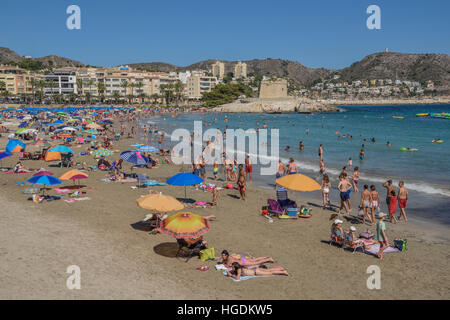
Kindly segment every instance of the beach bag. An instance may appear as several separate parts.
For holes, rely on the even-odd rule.
[[[360,237],[367,239],[371,239],[375,237],[375,235],[368,231],[365,231],[360,233]]]
[[[407,244],[407,240],[405,239],[400,239],[396,238],[395,240],[394,238],[394,247],[396,247],[398,249],[403,252],[407,250],[406,246]]]
[[[215,252],[214,248],[208,248],[200,251],[200,259],[203,261],[211,260],[215,259]]]

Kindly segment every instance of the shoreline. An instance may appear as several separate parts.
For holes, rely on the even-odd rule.
[[[32,175],[8,175],[0,173],[1,184],[0,199],[4,205],[0,215],[0,283],[0,299],[242,299],[394,299],[400,296],[404,299],[449,299],[450,282],[447,270],[449,257],[442,253],[449,249],[448,239],[440,239],[441,230],[420,226],[412,222],[393,225],[386,223],[390,242],[395,237],[408,238],[408,251],[401,253],[387,253],[382,261],[361,252],[353,253],[328,245],[330,230],[330,211],[315,207],[321,203],[307,194],[289,191],[289,196],[299,204],[306,204],[313,208],[313,218],[292,220],[275,219],[273,223],[261,216],[261,207],[266,205],[267,199],[275,197],[273,189],[261,187],[255,182],[249,182],[248,199],[245,203],[238,198],[239,193],[236,189],[220,191],[217,208],[188,207],[184,210],[201,215],[215,215],[216,219],[211,221],[211,230],[204,236],[218,257],[223,248],[236,253],[248,253],[254,256],[273,256],[277,263],[288,270],[290,277],[272,277],[235,283],[214,269],[215,262],[203,262],[195,258],[188,261],[172,257],[177,248],[175,239],[164,234],[152,235],[132,227],[150,212],[137,207],[135,200],[150,189],[180,198],[184,197],[184,187],[162,186],[140,189],[131,189],[132,184],[101,181],[108,173],[96,170],[82,183],[88,187],[82,189],[91,200],[67,203],[63,200],[34,204],[16,183],[25,180]],[[145,173],[153,179],[163,182],[174,174],[191,169],[188,165],[181,166],[163,164],[151,169],[134,169],[138,173]],[[367,290],[367,265],[380,265],[383,279],[381,290]],[[67,275],[66,268],[70,265],[78,265],[81,269],[81,290],[67,290],[66,285]],[[211,201],[211,192],[204,192],[188,186],[187,195],[197,201]],[[353,223],[359,232],[369,229],[373,232],[375,228],[355,223],[351,216],[342,215],[345,231]],[[142,139],[122,139],[115,143],[113,149],[125,150],[130,144],[146,142]],[[96,163],[91,156],[79,156],[84,147],[75,147],[75,162],[86,161],[90,165]],[[42,166],[42,162],[27,160],[24,165],[35,169]],[[55,176],[60,176],[68,168],[50,167]],[[3,166],[12,166],[17,158],[3,158]],[[211,269],[203,273],[195,269],[202,265],[208,265]],[[211,171],[207,170],[207,182],[213,183]],[[341,294],[337,297],[330,287],[338,289]],[[130,163],[123,166],[129,173]],[[110,159],[118,159],[117,152]],[[5,135],[0,141],[4,145]]]

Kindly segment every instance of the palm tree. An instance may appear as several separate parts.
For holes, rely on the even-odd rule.
[[[102,104],[103,102],[105,97],[104,95],[106,88],[105,84],[102,82],[97,82],[97,90],[100,97],[101,99]]]
[[[78,95],[82,95],[83,93],[83,84],[84,84],[82,79],[80,78],[79,77],[76,81],[77,85],[77,91]]]
[[[120,98],[120,94],[116,91],[114,91],[113,96],[114,99],[116,104],[118,103]]]
[[[183,100],[184,88],[182,82],[178,80],[174,85],[174,88],[176,100],[177,107],[178,105],[178,101],[181,100],[181,101]]]
[[[127,95],[127,89],[129,86],[128,82],[126,81],[128,80],[123,80],[125,81],[122,81],[120,85],[125,91],[124,97],[125,96]]]
[[[154,104],[156,104],[160,98],[160,95],[156,93],[155,93],[150,96],[153,100]]]
[[[8,90],[4,90],[2,93],[2,95],[6,101],[9,101],[10,92]]]
[[[89,88],[89,97],[86,93],[86,98],[89,104],[91,102],[92,92],[91,88],[94,84],[94,81],[93,80],[89,80],[88,79],[87,84]]]
[[[38,83],[38,82],[33,76],[30,80],[31,88],[32,89],[33,101],[32,100],[33,104],[36,98],[35,95],[35,89]]]
[[[141,104],[144,104],[145,99],[147,98],[147,94],[143,92],[142,91],[139,95],[139,96],[141,99]]]
[[[45,87],[51,88],[50,89],[50,94],[53,98],[53,99],[56,104],[55,99],[55,93],[53,91],[54,87],[55,89],[55,85],[54,81],[50,80],[45,82]]]
[[[142,94],[144,94],[144,98],[146,96],[142,91],[142,87],[144,86],[142,82],[137,82],[135,85],[135,86],[138,90],[138,94],[140,98],[141,96],[142,100],[142,105],[144,102],[143,103],[143,98]]]

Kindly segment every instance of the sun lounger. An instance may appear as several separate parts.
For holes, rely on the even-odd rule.
[[[351,241],[345,240],[344,244],[344,248],[347,248],[353,251],[351,252],[354,254],[358,248],[363,250],[364,252],[364,243],[361,241]]]

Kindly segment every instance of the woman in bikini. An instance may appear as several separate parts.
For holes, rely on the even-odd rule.
[[[331,204],[329,198],[329,192],[331,188],[331,185],[328,174],[324,174],[323,177],[322,182],[322,186],[323,204],[323,210],[325,210],[327,205],[330,206]]]
[[[260,265],[266,263],[272,263],[274,262],[273,258],[269,257],[270,256],[263,257],[253,258],[246,256],[242,256],[238,254],[229,254],[228,250],[223,250],[221,255],[222,259],[222,264],[230,268],[232,264],[237,262],[243,266],[255,266]]]
[[[359,191],[357,187],[357,183],[358,183],[360,177],[359,168],[357,165],[354,169],[352,180],[353,184],[353,188],[355,193],[358,193]]]
[[[233,278],[237,280],[239,280],[241,276],[261,276],[280,275],[284,275],[289,276],[288,272],[283,268],[281,267],[274,267],[269,269],[261,268],[249,269],[243,266],[236,262],[235,261],[232,265],[232,270],[228,272],[227,273],[228,276]]]

